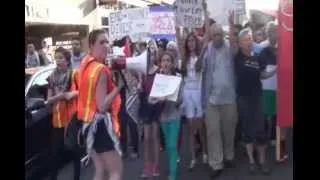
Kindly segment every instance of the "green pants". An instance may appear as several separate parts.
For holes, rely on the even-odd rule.
[[[161,127],[163,131],[165,139],[165,144],[167,154],[168,152],[169,171],[169,176],[173,179],[171,180],[176,180],[177,168],[177,159],[178,155],[177,150],[177,143],[179,132],[180,125],[180,121],[178,120],[169,120],[169,121],[161,123]]]

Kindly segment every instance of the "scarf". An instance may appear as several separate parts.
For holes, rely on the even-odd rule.
[[[92,153],[95,136],[95,135],[97,131],[98,123],[102,121],[104,126],[105,124],[108,134],[113,142],[114,143],[114,147],[115,149],[120,155],[121,157],[122,153],[120,148],[120,144],[117,136],[114,130],[113,129],[111,118],[109,112],[108,114],[104,114],[96,112],[94,116],[92,121],[89,123],[84,123],[82,127],[82,134],[84,134],[85,135],[86,149],[89,157],[91,157]]]
[[[69,88],[69,81],[72,74],[72,69],[69,69],[65,72],[59,72],[56,68],[50,78],[51,79],[52,89],[54,90],[54,94],[57,94],[59,92],[67,92]]]

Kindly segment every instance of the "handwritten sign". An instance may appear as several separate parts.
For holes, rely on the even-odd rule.
[[[228,16],[230,11],[234,9],[234,5],[233,0],[207,0],[207,10],[208,8],[210,18],[213,18],[217,23],[222,25],[223,26],[227,26],[228,24]]]
[[[133,42],[134,42],[138,41],[149,35],[150,29],[149,8],[136,8],[132,9],[128,9],[110,13],[110,38],[113,40],[119,39],[127,35],[129,35]]]
[[[176,19],[176,23],[184,27],[193,28],[198,28],[203,26],[204,22],[204,11],[202,5],[202,1],[204,0],[177,0],[175,4],[176,8],[175,7]]]
[[[156,74],[152,87],[150,94],[150,97],[160,98],[164,98],[170,101],[176,102],[178,97],[181,81],[182,80],[181,77],[173,76],[170,75]]]
[[[233,1],[234,5],[235,14],[240,15],[245,15],[246,13],[246,11],[245,0],[235,0]]]
[[[175,34],[175,30],[174,13],[172,12],[152,12],[151,14],[150,12],[151,26],[151,30],[152,34]]]
[[[245,0],[233,0],[234,7],[235,17],[234,22],[237,24],[241,24],[246,18],[246,7]]]

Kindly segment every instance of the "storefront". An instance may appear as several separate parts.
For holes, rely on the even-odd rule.
[[[68,42],[71,38],[75,36],[86,37],[88,33],[89,29],[89,23],[85,23],[84,20],[83,10],[79,7],[74,5],[66,4],[60,4],[63,2],[57,1],[47,1],[27,0],[25,3],[25,36],[27,41],[32,41],[35,45],[38,50],[41,46],[41,41],[48,37],[52,39],[52,46],[61,45],[61,41],[65,41]],[[60,42],[60,44],[56,44],[56,42]]]

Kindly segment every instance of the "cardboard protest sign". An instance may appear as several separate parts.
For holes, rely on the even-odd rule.
[[[127,9],[115,12],[110,13],[110,29],[109,34],[111,39],[114,40],[119,39],[127,35],[129,35],[132,41],[135,42],[140,40],[149,35],[150,29],[149,8],[134,8],[132,9]]]
[[[164,98],[167,100],[171,101],[176,102],[178,97],[180,85],[182,80],[181,77],[168,75],[158,74],[156,74],[152,87],[150,94],[150,97],[160,98]]]
[[[198,28],[203,26],[204,22],[204,12],[202,4],[203,0],[177,0],[175,4],[175,11],[176,21],[177,25],[178,25],[189,28]]]
[[[210,18],[213,18],[217,23],[222,25],[223,26],[227,26],[228,24],[228,17],[230,12],[233,11],[235,12],[235,20],[234,18],[235,23],[239,24],[243,23],[241,22],[246,19],[246,7],[245,0],[207,0],[207,8],[209,12],[210,16]]]
[[[234,8],[235,17],[234,22],[237,24],[241,24],[242,22],[246,17],[246,7],[245,0],[233,0]]]

